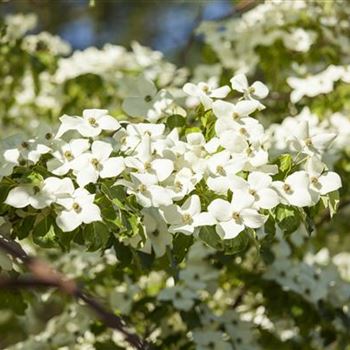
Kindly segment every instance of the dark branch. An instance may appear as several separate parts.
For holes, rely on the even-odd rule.
[[[29,256],[18,243],[0,236],[0,249],[11,255],[12,257],[21,261],[32,274],[32,277],[24,277],[15,279],[6,277],[0,278],[0,288],[6,288],[10,289],[17,288],[29,288],[50,287],[57,288],[71,297],[84,301],[87,306],[94,311],[101,321],[105,326],[116,330],[122,333],[128,343],[136,349],[145,350],[150,348],[149,344],[136,335],[127,330],[126,323],[119,317],[104,308],[101,304],[85,291],[79,287],[75,281],[68,279],[49,265],[48,263],[37,258]]]

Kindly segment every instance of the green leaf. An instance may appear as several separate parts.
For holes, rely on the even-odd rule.
[[[223,241],[221,237],[217,234],[214,226],[202,226],[199,233],[199,238],[208,245],[213,248],[219,250],[223,250]]]
[[[167,126],[171,129],[173,129],[177,127],[181,127],[185,125],[185,123],[186,119],[182,116],[178,114],[175,114],[168,117],[166,122]]]
[[[298,209],[290,206],[283,205],[279,205],[275,210],[275,219],[278,224],[279,227],[287,234],[294,233],[292,232],[296,231],[300,224],[302,220],[301,214],[300,213]]]
[[[289,154],[283,154],[279,156],[275,162],[277,165],[279,169],[279,174],[276,176],[275,177],[276,180],[281,180],[285,178],[289,173],[291,170],[293,165],[293,161],[291,155]]]
[[[174,237],[173,242],[173,255],[176,262],[178,264],[183,260],[186,255],[188,251],[188,250],[193,243],[193,236],[187,235],[181,234],[183,233],[179,233]]]
[[[247,230],[242,231],[238,236],[233,239],[227,240],[223,240],[225,254],[233,255],[243,251],[248,247],[249,243],[253,238],[253,233],[254,231],[249,229],[245,229]]]
[[[103,248],[107,245],[110,235],[109,231],[107,227],[104,223],[100,222],[94,222],[94,223],[87,225],[83,231],[83,235],[84,239],[89,251],[95,251],[99,249]]]
[[[51,248],[57,246],[55,239],[56,237],[55,235],[54,220],[51,215],[46,215],[40,222],[36,224],[32,232],[33,240],[35,243],[42,247],[49,248]]]
[[[114,186],[110,187],[106,184],[102,184],[101,187],[101,191],[106,195],[109,200],[119,208],[124,210],[126,209],[124,204],[126,200],[126,196],[125,189],[121,186]]]

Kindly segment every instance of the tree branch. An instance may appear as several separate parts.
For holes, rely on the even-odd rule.
[[[9,254],[14,258],[20,260],[31,273],[34,276],[14,279],[12,278],[0,278],[0,288],[27,288],[50,287],[57,288],[66,294],[76,299],[84,302],[92,310],[93,310],[106,327],[114,329],[122,333],[128,343],[136,349],[143,350],[150,349],[150,345],[146,341],[141,339],[138,335],[132,333],[128,330],[125,322],[119,317],[104,308],[96,299],[81,288],[77,284],[74,280],[68,279],[49,265],[48,263],[37,258],[29,256],[18,243],[12,240],[8,240],[0,236],[0,249]]]

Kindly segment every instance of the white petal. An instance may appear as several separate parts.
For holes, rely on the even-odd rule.
[[[232,118],[235,110],[235,106],[231,103],[224,101],[218,100],[212,103],[214,104],[212,106],[213,112],[217,118]]]
[[[321,185],[320,192],[321,195],[324,195],[338,189],[342,186],[341,178],[340,177],[337,173],[333,172],[328,172],[320,176],[318,180]]]
[[[112,146],[109,143],[101,141],[94,141],[91,147],[91,149],[93,156],[99,160],[103,160],[107,159],[112,152],[113,150]]]
[[[244,226],[243,224],[237,224],[234,220],[230,220],[225,222],[221,222],[217,224],[216,229],[218,235],[224,239],[232,239],[236,237],[239,233],[243,231],[245,227]]]
[[[61,124],[57,133],[55,137],[58,138],[59,138],[68,131],[71,130],[78,130],[82,123],[82,118],[78,117],[73,117],[66,115],[65,115],[60,118]]]
[[[222,86],[222,87],[212,90],[211,94],[210,92],[210,97],[219,98],[225,98],[228,94],[230,91],[230,87],[228,86]]]
[[[200,93],[199,89],[195,84],[191,83],[186,83],[183,87],[183,91],[187,94],[191,96],[193,96],[198,97]]]
[[[272,178],[268,175],[264,173],[260,172],[253,172],[249,174],[248,178],[248,182],[251,188],[255,190],[260,190],[262,189],[270,186],[272,182]]]
[[[258,102],[254,100],[246,100],[237,102],[235,108],[235,113],[236,113],[241,117],[249,116],[252,113],[257,110],[259,106],[259,102]]]
[[[64,232],[69,232],[74,230],[75,229],[82,223],[78,216],[74,211],[69,211],[65,210],[59,213],[58,213],[56,218],[56,222],[59,228]]]
[[[163,206],[161,205],[167,206],[172,204],[172,191],[171,191],[160,186],[158,186],[153,185],[150,189],[151,194],[152,198],[152,203],[154,207],[158,207]]]
[[[13,207],[18,208],[22,208],[28,206],[30,203],[30,199],[33,194],[33,191],[32,186],[27,185],[29,186],[20,186],[15,188],[10,191],[5,201],[5,203]]]
[[[265,222],[266,218],[262,215],[258,213],[255,209],[243,209],[240,214],[242,217],[243,222],[245,226],[252,228],[258,228],[262,226]]]
[[[316,149],[321,150],[327,149],[334,140],[336,138],[336,134],[332,133],[326,133],[322,134],[316,135],[311,138],[312,142],[312,144]]]
[[[235,212],[239,212],[243,209],[248,208],[252,206],[254,202],[254,198],[253,196],[249,194],[249,192],[242,190],[236,190],[233,194],[231,205],[231,210]]]
[[[83,222],[87,224],[97,221],[102,221],[100,209],[97,205],[93,204],[90,204],[90,205],[82,207],[82,210],[80,214],[79,214],[82,221]]]
[[[152,167],[154,170],[159,180],[159,181],[163,181],[169,177],[173,171],[174,169],[174,165],[172,161],[168,159],[157,159],[153,161],[152,162]]]
[[[200,213],[194,217],[193,218],[193,224],[195,227],[204,226],[208,226],[215,225],[217,222],[215,218],[208,212],[204,212]]]
[[[117,176],[125,169],[124,159],[121,157],[113,157],[108,159],[104,162],[102,166],[103,166],[102,170],[100,172],[100,176],[101,178],[105,178]]]
[[[177,205],[170,205],[168,206],[162,207],[161,210],[166,221],[168,223],[172,225],[178,224],[182,222],[182,212],[179,206]]]
[[[233,77],[230,81],[233,89],[240,92],[244,92],[248,87],[248,81],[245,75],[243,74],[238,74]]]
[[[114,118],[111,116],[108,115],[104,116],[100,119],[98,121],[99,126],[104,130],[115,131],[119,129],[121,127],[118,121]]]
[[[219,194],[227,194],[228,189],[230,189],[231,185],[230,179],[227,177],[223,177],[219,176],[221,177],[209,177],[207,180],[207,184],[210,189],[215,192]]]
[[[251,87],[254,89],[253,95],[261,99],[263,99],[268,95],[269,91],[265,84],[259,81],[255,81]]]
[[[193,216],[201,212],[201,206],[200,199],[198,195],[192,195],[192,196],[188,198],[182,206],[182,210],[187,212],[188,213],[192,216]]]
[[[208,211],[216,220],[221,221],[227,221],[231,219],[232,212],[231,208],[231,204],[229,202],[222,199],[216,199],[210,203],[208,207]]]
[[[270,209],[273,208],[278,205],[280,201],[277,192],[274,190],[269,188],[265,188],[263,189],[258,191],[258,195],[259,199],[256,201],[256,205],[260,208],[266,209]]]

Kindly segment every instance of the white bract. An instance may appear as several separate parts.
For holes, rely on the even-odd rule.
[[[88,109],[83,111],[83,117],[76,117],[65,115],[60,118],[61,125],[56,135],[56,138],[59,138],[63,135],[68,131],[73,130],[77,131],[81,135],[85,137],[95,137],[99,135],[103,131],[115,131],[120,128],[120,124],[116,119],[109,115],[107,110],[99,109]]]
[[[143,118],[151,122],[155,122],[159,119],[164,116],[166,112],[173,102],[172,96],[165,90],[160,90],[158,93],[154,83],[142,77],[141,77],[136,80],[133,94],[125,99],[123,103],[122,107],[125,112],[132,117],[136,117]]]
[[[34,184],[24,184],[14,188],[9,193],[5,201],[5,203],[12,206],[16,208],[23,208],[29,205],[37,209],[41,209],[51,205],[53,202],[57,202],[59,199],[64,198],[69,195],[74,188],[72,181],[68,178],[61,179],[54,177],[49,177],[42,181]]]
[[[57,215],[56,222],[62,231],[67,232],[72,231],[78,227],[82,224],[89,224],[96,221],[102,221],[100,209],[94,202],[95,195],[90,193],[86,189],[80,188],[71,191],[68,197],[58,199],[57,202],[58,204],[62,205],[63,209],[59,211]]]
[[[236,191],[234,194],[231,202],[221,199],[216,199],[209,204],[208,208],[208,212],[217,220],[216,231],[222,239],[230,239],[234,238],[247,227],[250,228],[257,228],[262,226],[265,222],[265,218],[263,215],[259,214],[257,210],[253,208],[254,201],[254,197],[243,191]]]
[[[198,83],[197,85],[192,83],[186,83],[183,88],[184,92],[188,95],[198,98],[206,110],[210,109],[212,106],[214,97],[216,99],[224,98],[229,94],[230,90],[229,86],[217,87],[215,83],[209,81],[208,83],[202,82]]]
[[[194,234],[198,229],[198,227],[203,226],[215,224],[215,220],[206,212],[201,213],[201,208],[200,199],[197,195],[193,195],[186,200],[184,204],[180,207],[176,205],[172,205],[165,207],[161,208],[163,214],[166,222],[170,224],[169,231],[173,233],[179,232],[183,233],[187,235]]]
[[[83,187],[90,183],[95,183],[99,177],[104,178],[116,177],[125,169],[124,160],[122,157],[109,157],[113,151],[111,144],[101,141],[94,141],[91,146],[91,152],[82,153],[82,154],[71,162],[71,166],[75,175],[79,186]]]

